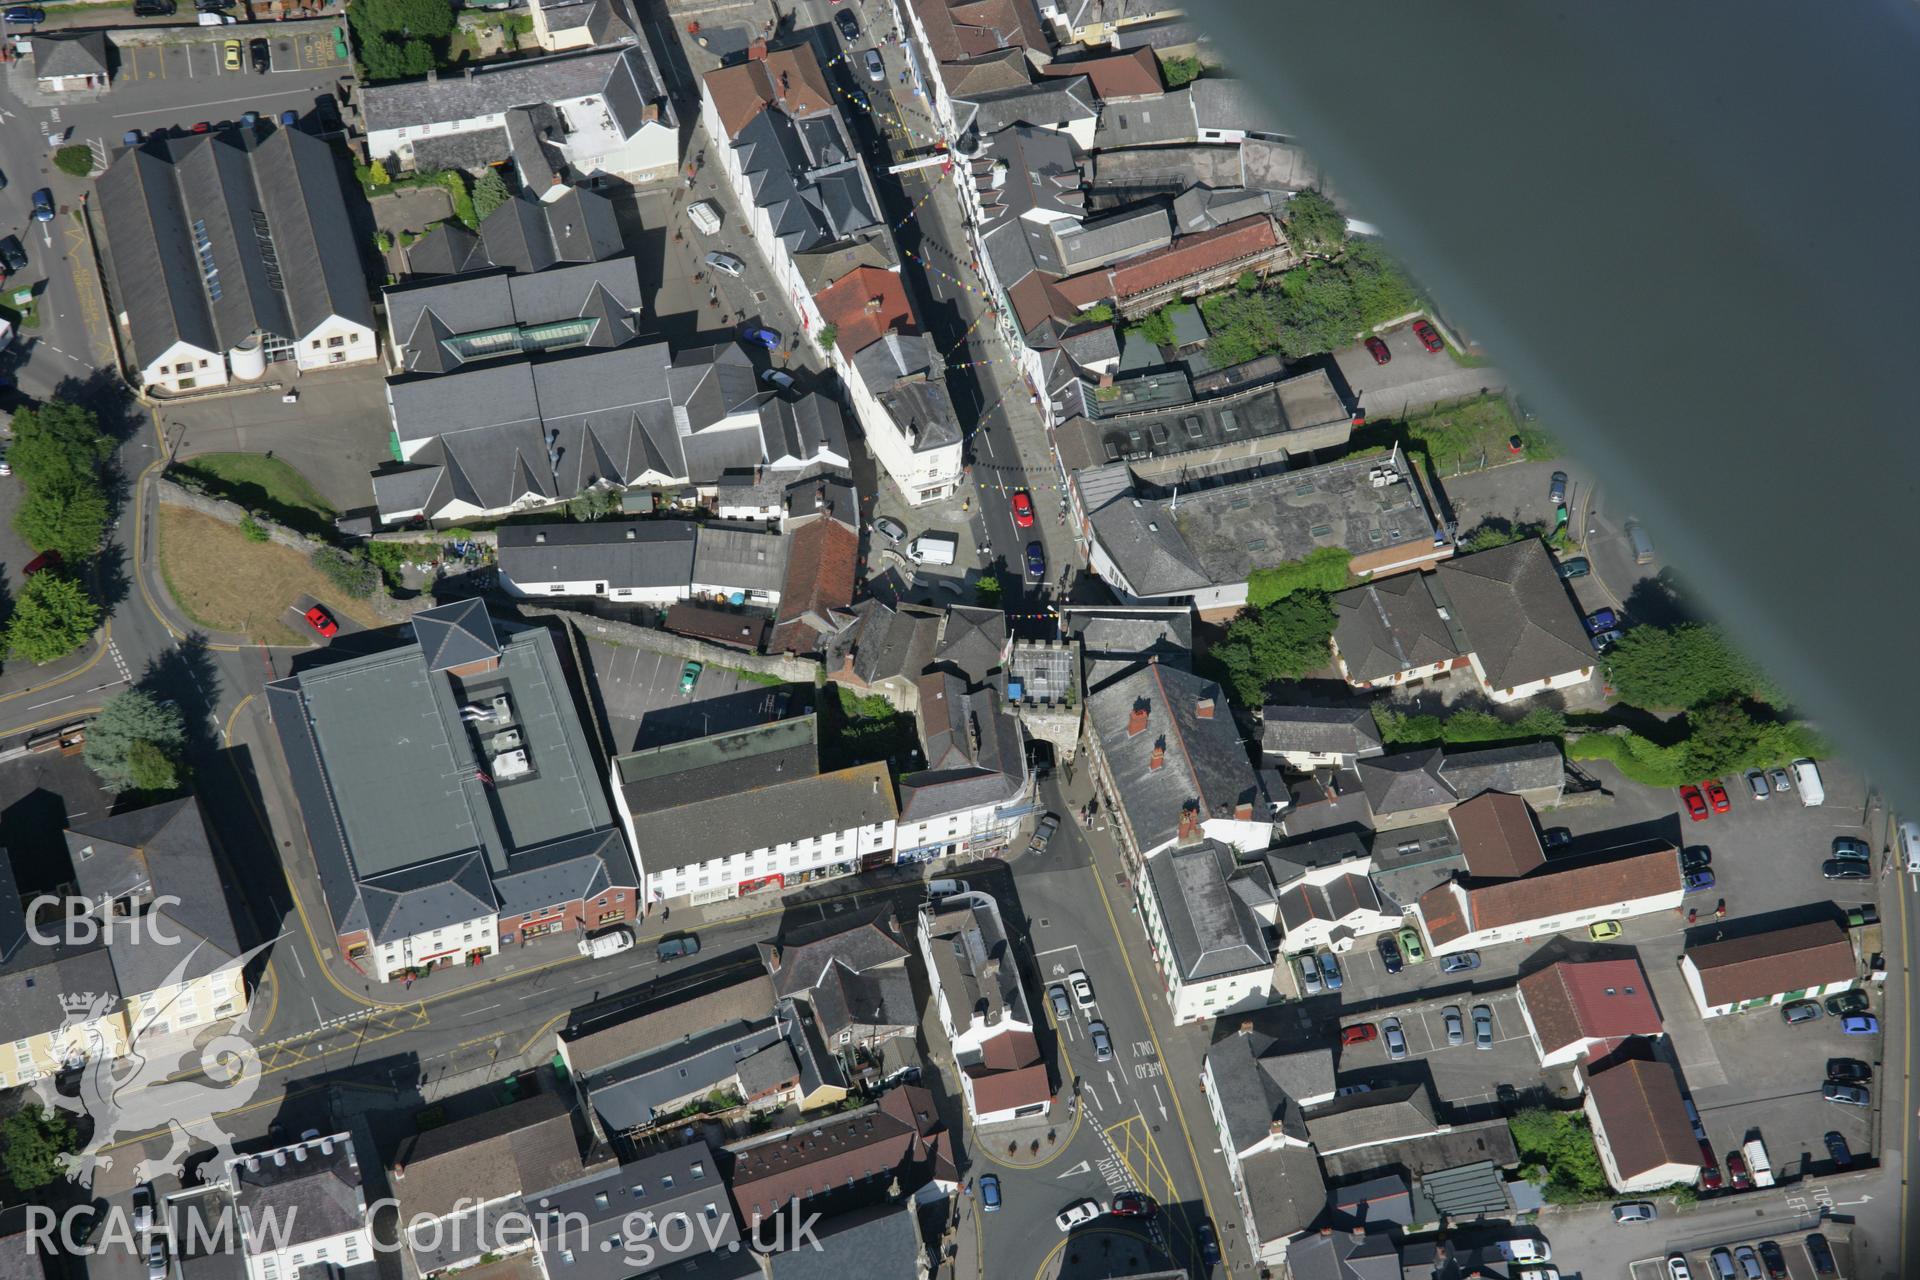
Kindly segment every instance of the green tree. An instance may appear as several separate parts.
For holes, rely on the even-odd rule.
[[[47,1108],[37,1102],[27,1104],[0,1123],[0,1162],[4,1163],[9,1179],[19,1191],[28,1192],[53,1183],[66,1173],[60,1157],[78,1150],[77,1134],[65,1111]]]
[[[110,515],[107,496],[96,482],[61,479],[32,485],[14,514],[14,529],[38,550],[56,552],[66,561],[79,562],[91,558],[101,547]]]
[[[996,575],[986,574],[974,583],[975,605],[986,608],[1000,608],[1002,599],[1002,583]]]
[[[374,159],[368,167],[368,181],[375,187],[382,187],[390,185],[392,180],[390,175],[382,160]]]
[[[335,587],[355,598],[365,598],[371,594],[379,578],[378,568],[364,552],[352,553],[333,547],[318,547],[310,554],[310,563],[324,574]]]
[[[1164,58],[1161,65],[1163,76],[1168,89],[1177,89],[1198,78],[1204,70],[1204,65],[1198,58],[1179,56]]]
[[[1308,190],[1296,193],[1287,201],[1282,217],[1288,240],[1296,252],[1304,256],[1331,256],[1337,254],[1346,246],[1348,237],[1346,220],[1329,199],[1320,192]]]
[[[1229,626],[1222,640],[1207,655],[1218,678],[1234,690],[1236,701],[1248,709],[1263,706],[1267,688],[1277,680],[1302,677],[1327,665],[1330,659],[1329,641],[1337,620],[1332,607],[1323,592],[1299,590],[1268,605],[1243,611]]]
[[[56,167],[68,175],[79,178],[87,178],[93,171],[93,153],[89,146],[82,144],[60,147],[55,153],[54,158]]]
[[[30,487],[56,478],[99,484],[98,468],[112,453],[113,441],[100,431],[96,415],[88,408],[54,399],[42,405],[20,409],[13,416],[13,442],[8,454],[11,466],[24,484]]]
[[[823,351],[832,351],[837,339],[837,326],[829,323],[823,325],[816,335],[816,340]]]
[[[1544,527],[1536,523],[1515,524],[1503,519],[1496,518],[1484,521],[1468,533],[1462,541],[1462,551],[1469,553],[1492,549],[1545,535]]]
[[[490,166],[483,170],[473,187],[472,198],[476,216],[482,220],[511,198],[505,179],[497,168]]]
[[[1112,321],[1114,314],[1112,303],[1103,301],[1096,304],[1080,312],[1075,318],[1075,323],[1088,324],[1108,323]]]
[[[1209,335],[1208,354],[1213,365],[1224,366],[1241,363],[1275,350],[1279,345],[1278,323],[1280,316],[1280,300],[1276,295],[1258,290],[1257,283],[1254,289],[1238,288],[1232,292],[1221,292],[1203,299],[1200,305]]]
[[[178,778],[178,762],[186,744],[184,720],[177,707],[141,690],[130,690],[111,699],[89,725],[82,758],[108,788],[117,792],[148,789],[143,783],[161,776],[156,754],[168,764],[168,776]]]
[[[1310,590],[1330,594],[1346,588],[1351,581],[1350,568],[1351,553],[1342,547],[1320,547],[1301,558],[1273,566],[1254,570],[1249,576],[1249,603],[1256,607],[1268,605],[1300,590]]]
[[[1135,334],[1157,346],[1173,346],[1176,340],[1174,316],[1177,311],[1185,309],[1186,303],[1172,303],[1144,317],[1128,331],[1130,336]]]
[[[1527,1108],[1508,1118],[1509,1127],[1522,1160],[1542,1166],[1547,1180],[1545,1196],[1548,1202],[1562,1204],[1577,1203],[1605,1197],[1610,1191],[1587,1121],[1581,1113],[1553,1111],[1543,1108]]]
[[[76,580],[45,570],[28,580],[6,625],[7,652],[35,663],[47,663],[74,651],[87,641],[98,623],[99,610]]]
[[[1605,663],[1607,677],[1620,701],[1648,709],[1683,709],[1751,694],[1769,701],[1778,700],[1768,681],[1754,664],[1737,650],[1720,628],[1704,624],[1688,623],[1669,628],[1643,626],[1630,629],[1608,654]]]
[[[1361,327],[1370,327],[1407,314],[1420,306],[1419,296],[1406,276],[1377,243],[1363,240],[1351,244],[1340,266],[1353,291]]]
[[[1689,774],[1710,777],[1753,766],[1763,739],[1763,728],[1738,703],[1726,702],[1696,708],[1687,714],[1686,758]]]

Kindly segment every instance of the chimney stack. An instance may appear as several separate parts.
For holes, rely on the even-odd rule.
[[[1239,1033],[1243,1035],[1250,1035],[1253,1029],[1254,1024],[1251,1019],[1241,1019],[1239,1026]]]
[[[1199,825],[1198,815],[1192,808],[1182,810],[1179,823],[1177,839],[1182,842],[1190,841],[1197,832]]]
[[[1163,767],[1165,762],[1165,747],[1160,743],[1156,743],[1153,748],[1149,763],[1150,770],[1157,771]]]
[[[1127,726],[1127,734],[1129,738],[1135,737],[1146,730],[1149,716],[1149,709],[1145,706],[1136,706],[1131,712]]]
[[[771,972],[778,973],[782,966],[782,949],[778,946],[773,946],[768,949],[768,967]]]
[[[1253,806],[1251,802],[1243,802],[1236,805],[1234,812],[1235,819],[1239,821],[1251,821],[1253,817]]]
[[[1198,719],[1210,720],[1214,717],[1215,705],[1215,700],[1209,697],[1198,700],[1195,713]]]

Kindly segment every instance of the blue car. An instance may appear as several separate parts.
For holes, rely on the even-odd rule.
[[[1879,1026],[1876,1016],[1868,1014],[1847,1015],[1842,1020],[1842,1028],[1844,1033],[1851,1036],[1860,1036],[1878,1034]]]
[[[7,24],[22,25],[32,25],[42,23],[47,19],[44,9],[26,6],[15,6],[5,10],[4,19]]]
[[[1343,983],[1342,975],[1336,959],[1331,952],[1323,951],[1318,954],[1318,964],[1325,987],[1330,991],[1338,991],[1342,989]]]
[[[1043,545],[1038,541],[1033,541],[1027,545],[1025,555],[1027,573],[1038,580],[1046,576],[1046,563]]]
[[[1001,1188],[996,1174],[989,1173],[981,1176],[979,1182],[982,1206],[984,1212],[997,1212],[1002,1206]]]
[[[1619,619],[1615,610],[1610,607],[1604,607],[1587,616],[1586,627],[1590,635],[1598,635],[1617,628]]]
[[[48,222],[53,220],[56,212],[54,198],[50,189],[39,189],[32,196],[32,216],[35,221]]]
[[[745,341],[758,344],[770,352],[777,351],[781,343],[781,335],[775,330],[749,324],[741,327],[740,336]]]
[[[1715,886],[1715,876],[1711,870],[1703,869],[1688,871],[1685,877],[1685,892],[1691,893],[1709,890]]]

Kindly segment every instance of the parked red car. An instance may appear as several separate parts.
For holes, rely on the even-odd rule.
[[[1750,1188],[1753,1182],[1743,1154],[1737,1150],[1732,1150],[1727,1153],[1726,1164],[1733,1190],[1742,1190]]]
[[[1711,1191],[1721,1189],[1723,1182],[1717,1158],[1708,1142],[1702,1138],[1700,1145],[1702,1169],[1700,1184],[1702,1189]]]
[[[1364,345],[1375,360],[1376,364],[1383,365],[1391,361],[1391,352],[1384,340],[1377,336],[1368,336]]]
[[[336,621],[325,608],[315,605],[304,612],[306,619],[322,637],[332,638],[338,633],[338,627]]]
[[[1710,779],[1703,784],[1709,801],[1715,813],[1727,813],[1731,807],[1728,795],[1725,789],[1717,779]]]
[[[1010,501],[1014,523],[1021,529],[1033,527],[1034,515],[1030,496],[1024,491],[1015,491],[1011,496]]]
[[[1152,1217],[1158,1212],[1158,1205],[1152,1198],[1142,1193],[1128,1190],[1120,1192],[1114,1196],[1110,1212],[1116,1217]]]
[[[1424,318],[1413,322],[1412,329],[1427,351],[1437,353],[1444,349],[1444,343],[1434,326]]]
[[[1342,1028],[1340,1036],[1341,1045],[1357,1045],[1375,1040],[1379,1036],[1375,1024],[1358,1024]]]
[[[56,551],[48,550],[30,560],[21,573],[24,578],[30,578],[43,570],[52,569],[59,569],[63,567],[63,557]]]
[[[1699,787],[1687,783],[1678,789],[1692,821],[1706,821],[1709,817],[1709,812]]]

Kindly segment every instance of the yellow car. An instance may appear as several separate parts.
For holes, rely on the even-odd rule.
[[[242,49],[241,42],[236,39],[230,39],[223,42],[223,59],[224,69],[229,72],[240,71],[242,63]]]
[[[1592,941],[1607,941],[1621,936],[1623,930],[1621,924],[1616,920],[1608,920],[1594,923],[1590,928],[1589,933]]]

